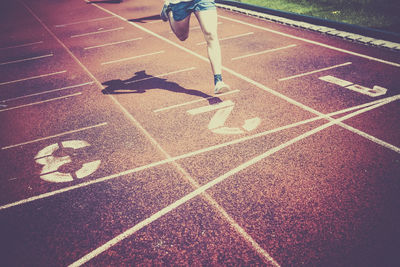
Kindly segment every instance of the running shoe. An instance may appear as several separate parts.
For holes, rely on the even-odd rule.
[[[165,22],[169,20],[168,12],[170,12],[170,8],[168,4],[164,4],[160,14],[161,19]]]
[[[223,93],[229,91],[230,89],[230,87],[222,81],[218,81],[216,85],[215,86],[214,93],[217,94]]]

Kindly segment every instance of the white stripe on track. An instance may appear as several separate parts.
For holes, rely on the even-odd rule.
[[[135,233],[151,223],[155,221],[184,204],[190,200],[196,197],[230,177],[251,166],[257,163],[271,155],[283,149],[304,139],[317,133],[342,121],[389,103],[386,101],[382,101],[384,102],[367,107],[344,116],[338,119],[333,120],[305,133],[298,136],[246,162],[213,180],[204,185],[199,187],[195,190],[149,217],[112,239],[96,249],[87,254],[69,266],[72,267],[80,266],[84,264]],[[234,222],[243,232],[257,247],[257,251],[265,257],[269,262],[275,266],[279,266],[279,264],[263,249],[235,222]]]
[[[50,93],[64,90],[71,89],[84,86],[87,85],[93,84],[95,82],[85,82],[87,83],[78,84],[55,89],[45,91],[27,95],[25,95],[18,97],[11,98],[3,100],[0,100],[0,102],[8,102],[17,100],[36,96]]]
[[[253,24],[227,17],[219,15],[221,18],[251,27],[266,31],[290,38],[313,44],[319,46],[340,52],[363,58],[370,60],[397,67],[400,67],[399,63],[392,62],[369,56],[355,52],[339,48],[329,45],[314,41],[303,38],[288,34],[273,30],[269,29],[265,27],[254,25]]]
[[[9,148],[19,147],[25,145],[34,143],[62,136],[70,134],[79,132],[90,129],[107,125],[106,121],[105,123],[103,123],[91,126],[85,127],[78,129],[65,132],[37,139],[21,143],[8,146],[1,148],[2,150],[11,149]],[[4,207],[0,207],[0,211],[2,208]],[[23,203],[30,202],[28,201],[27,201]]]
[[[63,27],[73,25],[85,23],[97,21],[105,20],[113,18],[116,18],[113,16],[109,16],[107,17],[97,18],[95,19],[85,20],[69,23],[57,25],[53,26],[57,28],[59,27]]]
[[[273,52],[278,51],[285,49],[296,47],[296,46],[297,45],[294,44],[290,45],[283,47],[276,48],[262,51],[254,53],[244,55],[232,58],[231,61],[245,58],[249,57]]]
[[[101,65],[105,65],[127,61],[139,58],[155,55],[160,54],[166,52],[164,51],[158,51],[156,52],[150,53],[136,56],[125,58],[120,59],[106,62],[101,63]]]
[[[77,96],[83,94],[80,92],[78,93],[72,94],[60,97],[50,99],[36,102],[22,105],[12,107],[8,108],[0,109],[0,112],[8,111],[25,107],[41,104],[51,102],[53,101],[65,99],[70,97]]]
[[[71,38],[75,38],[80,37],[92,35],[104,33],[108,32],[121,30],[125,28],[123,27],[119,27],[117,28],[104,30],[94,31],[96,32],[91,32],[80,34],[72,35]]]
[[[249,83],[286,101],[307,111],[320,116],[324,116],[329,120],[333,118],[328,117],[322,113],[307,106],[278,92],[271,89],[266,86],[247,77],[233,70],[223,66],[222,69],[243,80]],[[135,27],[168,43],[204,61],[209,62],[208,58],[196,53],[195,52],[168,39],[138,24],[128,20],[98,5],[93,4],[98,8],[109,14],[110,14],[130,24]],[[274,31],[274,32],[296,39],[322,46],[345,53],[346,53],[376,61],[383,63],[400,67],[400,64],[385,61],[364,55],[341,49],[331,46],[301,38]],[[369,140],[377,143],[378,144],[382,145],[387,142],[385,142],[377,138],[370,138]],[[260,29],[270,31],[270,30],[263,27],[258,26],[242,22],[243,24],[253,27],[260,28]],[[366,134],[359,130],[355,131],[350,127],[345,128],[357,134],[361,132],[363,133],[363,138]],[[223,16],[218,16],[225,19],[241,23],[241,22],[234,19],[230,19]],[[343,123],[339,125],[343,128]]]
[[[112,179],[131,174],[175,161],[184,159],[230,146],[275,133],[296,127],[323,119],[327,116],[335,116],[355,110],[381,103],[388,103],[400,99],[400,95],[382,99],[337,111],[321,116],[314,117],[306,120],[297,122],[259,133],[216,145],[174,157],[149,164],[108,176],[100,178],[73,186],[50,192],[4,205],[0,206],[0,210],[20,205],[59,194],[65,192],[84,187],[89,185],[107,181]],[[58,134],[48,138],[60,136]],[[396,149],[400,152],[400,147]],[[67,135],[69,133],[62,133]]]
[[[299,74],[284,78],[278,79],[278,81],[284,81],[300,77],[302,77],[316,73],[341,67],[346,66],[352,64],[352,62],[345,62],[347,63],[340,64],[333,66],[324,68],[317,70],[312,71],[305,73]]]
[[[65,70],[63,71],[55,72],[53,73],[40,75],[26,78],[16,80],[5,82],[0,83],[0,86],[3,85],[24,81],[40,78],[46,77],[59,74],[66,73],[67,71]]]
[[[28,61],[44,58],[53,56],[54,54],[51,53],[51,54],[44,55],[35,57],[33,57],[22,59],[12,61],[4,62],[0,63],[0,66],[5,65],[17,63]]]
[[[5,50],[7,49],[18,48],[22,47],[31,46],[36,44],[40,44],[44,42],[43,41],[40,41],[36,42],[27,43],[16,45],[5,47],[1,47],[0,50]]]
[[[84,48],[84,50],[87,50],[97,48],[101,48],[114,45],[130,42],[139,40],[143,39],[142,37],[138,37],[138,38],[129,39],[129,40],[120,41],[109,43],[104,44],[100,45],[93,46]]]

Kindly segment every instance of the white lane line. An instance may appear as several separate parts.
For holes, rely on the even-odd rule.
[[[146,165],[131,169],[115,174],[96,179],[61,189],[31,197],[26,199],[0,206],[0,210],[20,205],[66,192],[94,184],[103,182],[134,173],[145,170],[175,161],[184,159],[230,146],[275,133],[323,119],[327,116],[334,116],[377,104],[386,102],[388,103],[400,99],[400,95],[396,96],[373,101],[360,105],[352,107],[315,117],[276,128],[252,135],[233,140],[228,142],[208,147],[202,149],[166,159]],[[400,153],[400,148],[397,148],[397,152]],[[56,137],[60,135],[56,135],[48,138]]]
[[[122,105],[117,101],[115,97],[111,96],[110,97],[116,104],[120,106],[121,110],[125,113],[127,117],[131,119],[138,128],[142,130],[142,131],[149,139],[153,143],[155,147],[159,148],[159,149],[163,154],[168,155],[159,145],[148,133]],[[88,73],[96,82],[101,89],[102,86],[94,76],[87,69],[73,54],[49,29],[33,12],[31,9],[24,4],[25,6],[32,14],[42,25],[68,52]],[[150,33],[172,44],[176,45],[175,43],[142,27],[133,23],[130,24],[134,26]],[[109,13],[111,12],[95,4],[95,6],[104,11]],[[256,251],[260,251],[253,245],[257,243],[253,240],[251,243],[253,247]],[[127,20],[115,14],[111,13],[113,15],[127,22]],[[197,54],[192,53],[198,57],[205,58]],[[242,237],[242,232],[238,231],[238,232]],[[185,50],[182,46],[177,46]],[[169,156],[168,159],[172,159]],[[243,238],[247,240],[246,237]],[[192,52],[187,49],[188,51]]]
[[[97,48],[101,48],[103,47],[115,45],[129,42],[133,42],[134,41],[144,39],[141,37],[136,38],[122,41],[115,42],[103,44],[102,45],[98,45],[84,48],[84,50],[87,50]]]
[[[53,56],[54,54],[51,53],[51,54],[44,55],[35,57],[33,57],[22,59],[12,61],[4,62],[0,63],[0,66],[10,64],[23,62],[33,60],[49,57]]]
[[[174,105],[158,109],[153,111],[155,113],[172,109],[177,108],[184,106],[189,105],[200,102],[210,100],[208,99],[218,98],[215,96],[210,96],[210,97],[199,99],[187,102]],[[240,92],[240,90],[233,90],[225,93],[219,94],[218,97],[227,95]]]
[[[145,54],[131,57],[115,60],[107,62],[100,63],[102,64],[100,65],[105,65],[115,63],[131,60],[144,57],[160,54],[165,52],[164,49],[163,51],[159,51],[152,53]]]
[[[245,58],[253,56],[261,55],[262,54],[269,53],[286,49],[291,48],[297,46],[294,44],[283,47],[277,48],[266,50],[259,52],[248,54],[232,58],[231,60],[236,60]]]
[[[231,100],[227,100],[214,105],[205,106],[189,110],[186,112],[192,115],[196,115],[199,114],[206,112],[212,111],[218,109],[230,106],[233,106],[234,104]]]
[[[278,81],[284,81],[292,79],[309,75],[333,69],[345,66],[350,65],[353,63],[351,62],[347,62],[345,63],[336,65],[329,67],[324,68],[317,70],[312,71],[301,74],[294,75],[289,77],[278,79]]]
[[[0,50],[10,49],[14,48],[18,48],[22,47],[31,46],[36,44],[40,44],[44,42],[42,41],[37,41],[39,42],[34,42],[22,44],[11,46],[5,47],[1,47]]]
[[[194,27],[190,27],[189,30],[190,31],[194,30],[198,30],[202,28],[199,26],[192,26]],[[221,22],[216,23],[219,25],[223,23]],[[173,33],[172,29],[169,33]]]
[[[223,66],[222,68],[229,73],[257,87],[262,90],[282,99],[304,110],[312,113],[319,116],[325,116],[326,119],[331,120],[333,119],[328,116],[324,115],[324,114],[282,94],[265,86],[264,85],[249,78],[233,70]],[[209,62],[208,58],[196,53],[191,50],[164,37],[136,23],[134,23],[104,8],[95,4],[93,5],[109,14],[113,15],[121,20],[126,22],[137,28],[166,42],[204,61]],[[300,40],[318,45],[335,50],[368,59],[387,64],[396,66],[400,66],[400,64],[395,63],[386,61],[360,54],[330,46],[320,43],[301,38],[286,34],[274,31],[275,33],[284,35],[288,37]],[[246,23],[242,23],[246,25],[264,30],[269,31],[269,29]],[[362,131],[355,131],[350,127],[346,127],[346,129],[358,134]],[[234,19],[230,19],[222,16],[218,16],[239,23],[243,22]],[[376,138],[369,138],[369,140],[375,142]],[[343,127],[342,122],[339,126]],[[376,143],[381,145],[381,142]]]
[[[37,139],[21,143],[8,146],[1,148],[2,150],[6,150],[11,148],[23,146],[25,145],[34,143],[50,139],[66,135],[83,131],[95,128],[100,127],[107,125],[107,122],[106,122],[95,125],[86,127],[85,127],[78,129],[65,132]],[[31,201],[24,200],[23,204]],[[0,207],[0,210],[4,208],[2,207]],[[11,205],[14,206],[16,205]]]
[[[71,36],[71,38],[75,38],[80,37],[92,35],[104,33],[108,32],[121,30],[125,28],[123,27],[119,27],[117,28],[110,29],[104,30],[100,30],[93,32],[86,33],[74,35]]]
[[[118,235],[101,246],[82,257],[70,265],[68,266],[81,266],[102,253],[106,251],[123,240],[129,237],[146,226],[155,221],[196,197],[202,194],[206,191],[230,177],[257,163],[271,155],[289,146],[315,134],[342,121],[376,108],[388,103],[386,101],[357,111],[324,124],[298,136],[276,147],[271,149],[256,157],[244,163],[200,187],[178,200],[143,220],[131,228]],[[279,264],[263,249],[235,222],[236,225],[242,229],[246,236],[252,240],[257,247],[257,251],[262,250],[260,254],[264,256],[269,262],[275,266],[279,266]]]
[[[147,29],[120,16],[98,5],[95,4],[93,5],[105,12],[115,16],[139,29],[148,33],[162,40],[179,48],[184,51],[197,57],[205,61],[209,60],[205,57],[200,55],[168,39]],[[239,77],[245,81],[247,81],[265,91],[277,96],[305,109],[315,114],[320,115],[325,115],[317,111],[283,95],[275,91],[240,74],[230,69],[223,67],[224,70],[229,72],[237,77]],[[140,128],[144,130],[142,130],[147,136],[148,134],[132,116],[132,121]],[[153,144],[161,150],[159,151],[163,151],[161,147],[157,143]],[[116,101],[114,97],[111,96],[115,103],[120,105],[118,101]],[[126,114],[128,117],[132,115],[128,112]],[[334,120],[330,117],[326,119]],[[124,110],[124,109],[121,105],[121,109]],[[152,140],[151,136],[148,137]]]
[[[125,83],[125,84],[129,84],[138,82],[151,79],[158,78],[174,74],[190,71],[196,69],[195,67],[189,67],[191,68],[187,68],[179,70],[166,73],[161,74],[154,76],[145,78],[132,81],[126,82]]]
[[[40,78],[46,77],[59,74],[65,73],[67,72],[65,69],[64,71],[54,72],[55,73],[46,74],[35,76],[30,77],[17,80],[10,81],[6,82],[0,83],[0,86],[3,85],[24,81]]]
[[[64,27],[72,25],[80,24],[85,23],[104,20],[110,19],[115,17],[113,16],[108,16],[106,17],[98,18],[94,19],[84,20],[70,23],[57,25],[53,26],[55,27]]]
[[[44,94],[46,94],[59,91],[75,88],[87,85],[93,84],[95,82],[88,82],[80,84],[54,89],[45,91],[37,93],[26,95],[21,96],[19,97],[11,98],[3,100],[0,100],[2,102],[8,102],[25,98],[27,98]]]
[[[273,33],[293,39],[294,39],[309,43],[326,48],[344,53],[374,61],[389,65],[395,66],[396,67],[400,67],[399,63],[392,62],[369,56],[362,54],[339,48],[321,43],[292,35],[273,30],[269,29],[265,27],[255,25],[231,18],[226,17],[224,16],[218,15],[218,17],[244,25],[258,29],[266,31]]]
[[[26,104],[18,106],[2,109],[0,109],[0,112],[8,111],[25,107],[36,105],[40,104],[54,101],[59,100],[65,99],[70,97],[77,96],[83,94],[80,92],[78,93],[72,94],[60,97],[50,99],[42,101]]]
[[[247,32],[249,33],[240,34],[226,37],[218,39],[220,40],[218,41],[222,41],[238,38],[248,36],[254,34],[254,32]],[[203,45],[207,43],[205,42],[201,42],[197,43],[197,45]]]

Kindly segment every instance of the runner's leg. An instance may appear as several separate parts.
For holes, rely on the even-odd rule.
[[[214,75],[221,75],[221,51],[217,33],[217,11],[212,9],[209,10],[195,11],[195,14],[198,20],[206,41],[207,45],[208,56],[210,61],[212,70]]]
[[[173,17],[173,13],[171,12],[169,12],[169,22],[172,30],[179,40],[184,41],[188,38],[189,34],[190,15],[185,18],[184,19],[179,21],[175,21]]]

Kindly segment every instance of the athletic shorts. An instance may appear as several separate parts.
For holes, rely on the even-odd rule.
[[[214,0],[195,0],[187,2],[182,2],[175,4],[170,3],[170,7],[172,11],[174,20],[176,21],[180,21],[184,19],[189,16],[192,12],[197,11],[211,10],[216,9],[215,3]]]

